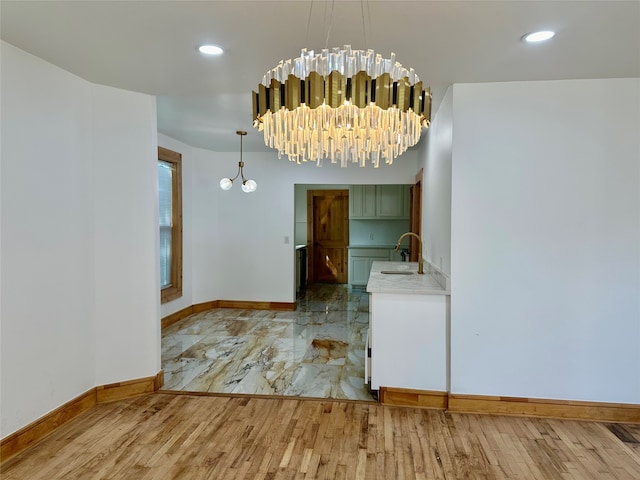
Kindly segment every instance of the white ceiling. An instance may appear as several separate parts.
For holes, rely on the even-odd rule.
[[[251,90],[255,89],[263,74],[280,60],[299,56],[302,46],[315,50],[348,44],[357,49],[371,48],[386,57],[393,51],[404,66],[413,67],[422,80],[434,90],[434,103],[438,105],[448,85],[455,83],[588,78],[640,77],[640,1],[353,1],[62,1],[0,1],[1,37],[5,41],[92,82],[158,96],[158,131],[191,145],[216,151],[234,151],[239,147],[235,130],[249,130],[244,146],[246,151],[266,151],[260,134],[252,128]],[[558,35],[549,43],[532,46],[521,42],[522,34],[541,29],[554,29]],[[202,43],[216,43],[225,49],[224,56],[204,58],[195,48]]]

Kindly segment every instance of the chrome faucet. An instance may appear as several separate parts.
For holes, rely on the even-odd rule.
[[[402,240],[407,236],[413,236],[418,239],[419,249],[418,270],[417,274],[424,274],[424,263],[422,245],[422,241],[420,236],[412,232],[406,232],[400,236],[396,245],[394,249],[397,252],[400,246]]]

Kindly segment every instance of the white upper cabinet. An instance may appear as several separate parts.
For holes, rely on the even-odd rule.
[[[409,216],[409,185],[350,185],[349,193],[350,219],[383,219],[387,220],[392,219],[407,219]]]
[[[404,185],[378,185],[376,188],[376,214],[378,217],[391,218],[400,218],[404,217],[404,198],[406,193]]]
[[[376,185],[351,185],[349,188],[349,214],[350,218],[359,219],[374,219],[376,216]]]

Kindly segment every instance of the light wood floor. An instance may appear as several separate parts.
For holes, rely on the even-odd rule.
[[[4,465],[1,476],[3,480],[74,479],[144,480],[175,479],[382,479],[386,480],[421,479],[640,479],[640,425],[607,424],[558,420],[456,414],[345,401],[181,395],[157,393],[113,403],[101,404],[58,430],[38,444]]]

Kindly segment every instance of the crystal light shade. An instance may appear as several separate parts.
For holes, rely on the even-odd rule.
[[[277,150],[279,158],[284,154],[292,161],[299,163],[311,160],[320,165],[325,157],[333,163],[339,162],[344,168],[350,161],[364,167],[368,159],[377,168],[381,159],[388,164],[420,140],[422,127],[427,128],[430,122],[431,96],[429,87],[423,90],[422,83],[412,69],[407,69],[395,60],[395,53],[388,60],[371,50],[352,50],[349,45],[342,48],[325,49],[319,54],[303,49],[300,57],[281,62],[264,76],[257,92],[253,91],[253,109],[254,127],[263,132],[266,145]]]
[[[242,137],[248,133],[245,131],[237,131],[236,134],[240,136],[240,160],[238,164],[238,171],[236,175],[232,178],[225,177],[221,179],[219,183],[221,189],[226,190],[231,189],[234,180],[240,176],[242,181],[242,189],[245,193],[249,193],[254,192],[257,188],[257,183],[253,180],[245,178],[243,172],[244,163],[242,160]]]

